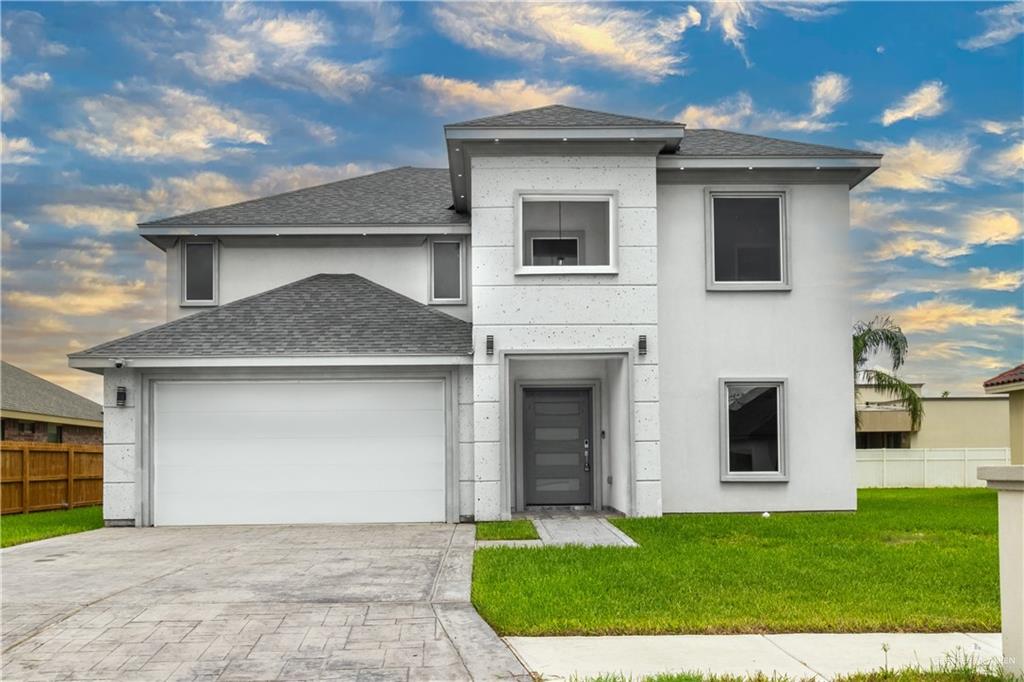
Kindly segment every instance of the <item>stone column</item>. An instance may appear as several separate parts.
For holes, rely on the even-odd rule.
[[[1007,673],[1019,675],[1024,674],[1024,465],[978,467],[978,478],[988,482],[988,487],[998,490],[998,528],[1003,660]]]

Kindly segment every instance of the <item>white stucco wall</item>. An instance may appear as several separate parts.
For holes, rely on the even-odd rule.
[[[225,303],[262,292],[312,275],[324,273],[339,274],[352,273],[360,275],[422,303],[429,303],[430,281],[429,238],[425,235],[420,238],[355,237],[275,238],[254,238],[228,237],[219,241],[219,303]],[[167,249],[167,318],[171,320],[204,309],[180,306],[181,278],[180,245]],[[470,319],[471,307],[467,305],[444,305],[437,308],[461,319]],[[471,266],[468,261],[465,265],[467,282]],[[365,241],[373,246],[362,246]],[[468,256],[469,248],[463,251]]]
[[[635,361],[646,370],[633,373],[635,401],[631,411],[634,444],[656,458],[659,441],[658,383],[649,379],[657,375],[658,319],[657,260],[657,204],[655,160],[653,156],[495,157],[472,158],[473,188],[472,230],[474,357],[475,516],[480,520],[508,518],[510,511],[503,488],[510,485],[499,463],[505,460],[508,424],[504,424],[508,397],[503,395],[500,359],[504,353],[541,350],[566,351],[635,349],[639,334],[647,334],[652,351]],[[515,196],[517,191],[617,192],[618,201],[617,218],[619,275],[515,275]],[[642,515],[661,514],[661,480],[644,480],[632,482],[633,512]],[[485,355],[486,335],[495,336],[495,355]]]
[[[103,517],[109,523],[120,524],[139,523],[141,467],[140,451],[141,413],[140,377],[138,371],[129,368],[117,369],[105,370],[103,399],[104,425],[103,434],[104,446]],[[119,408],[116,403],[116,392],[118,385],[127,388],[127,405]]]
[[[854,509],[856,505],[851,340],[852,310],[847,279],[848,193],[846,186],[793,186],[789,188],[790,263],[792,291],[779,292],[706,291],[705,280],[704,185],[662,185],[658,187],[660,365],[661,459],[665,512]],[[719,379],[734,377],[786,377],[789,483],[720,483],[719,434]]]

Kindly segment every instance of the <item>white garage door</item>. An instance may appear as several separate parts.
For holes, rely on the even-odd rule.
[[[157,525],[428,521],[445,521],[445,407],[442,381],[157,382],[154,395],[153,522]]]

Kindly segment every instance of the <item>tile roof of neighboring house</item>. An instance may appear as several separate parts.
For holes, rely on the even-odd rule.
[[[880,158],[881,155],[863,150],[855,150],[779,139],[714,129],[687,129],[676,152],[676,156],[693,157],[853,157]]]
[[[984,387],[987,388],[1024,382],[1024,363],[1013,368],[1003,372],[996,376],[984,382]]]
[[[215,225],[220,226],[327,225],[442,225],[468,222],[468,217],[451,209],[452,199],[448,169],[401,167],[371,174],[234,204],[143,223],[140,226],[180,225],[185,226]]]
[[[385,355],[407,354],[422,355],[469,355],[472,351],[471,324],[413,300],[360,276],[352,274],[319,274],[246,298],[204,311],[73,354],[68,357],[211,357]]]
[[[514,127],[563,128],[586,127],[619,127],[682,126],[680,122],[621,115],[584,109],[562,105],[550,105],[537,108],[513,112],[450,124],[445,127],[476,127],[485,128]]]
[[[102,406],[97,403],[6,362],[0,363],[0,409],[74,419],[102,421]]]

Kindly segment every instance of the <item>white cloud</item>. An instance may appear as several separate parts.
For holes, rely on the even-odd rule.
[[[64,56],[70,51],[66,45],[46,40],[44,27],[45,21],[42,15],[36,12],[28,10],[15,11],[4,11],[3,22],[4,41],[3,54],[5,58],[15,53],[24,54],[30,54],[45,58]]]
[[[207,161],[244,150],[246,145],[268,145],[269,131],[265,124],[236,109],[216,104],[203,97],[177,88],[158,87],[149,89],[138,89],[125,96],[110,94],[80,99],[77,104],[82,119],[73,126],[53,133],[53,137],[97,157],[155,161],[181,160],[192,161]]]
[[[1015,2],[979,11],[978,14],[985,23],[984,32],[958,43],[961,48],[971,51],[975,51],[1003,44],[1024,33],[1024,2]]]
[[[964,185],[972,184],[970,179],[964,172],[973,148],[965,138],[951,138],[922,141],[912,137],[906,144],[900,144],[883,141],[863,143],[863,147],[883,154],[882,166],[864,183],[869,188],[884,188],[911,191],[935,192],[944,189],[950,183]]]
[[[5,227],[9,227],[17,230],[23,232],[27,231],[31,225],[20,219],[6,219],[2,222]]]
[[[1012,243],[1024,236],[1020,217],[1017,213],[1003,209],[993,209],[972,213],[966,217],[961,233],[965,242],[972,245],[991,245]]]
[[[906,333],[923,332],[943,332],[955,327],[988,327],[1019,328],[1024,322],[1021,317],[1021,311],[1012,305],[992,308],[978,307],[970,303],[935,298],[892,312],[893,318]]]
[[[933,264],[941,266],[949,266],[951,259],[969,254],[972,249],[962,244],[954,244],[932,238],[926,238],[909,234],[902,234],[879,245],[869,256],[875,260],[886,261],[901,258],[916,257]]]
[[[983,165],[986,171],[998,176],[1015,176],[1024,171],[1024,140],[1018,140],[1005,149],[992,155]]]
[[[332,144],[337,141],[338,135],[334,128],[326,124],[320,122],[309,120],[305,120],[301,122],[309,136],[324,144]]]
[[[723,41],[730,44],[738,50],[749,67],[751,63],[747,55],[745,42],[748,29],[756,28],[760,16],[767,11],[776,11],[798,21],[812,21],[821,19],[839,12],[834,2],[827,0],[811,0],[791,2],[760,2],[753,0],[735,0],[711,2],[707,28],[712,28],[716,23],[722,34]]]
[[[887,221],[893,216],[907,209],[906,203],[873,198],[866,198],[855,195],[850,197],[850,223],[852,228],[864,228],[877,230],[888,228]]]
[[[580,3],[558,4],[467,2],[434,5],[433,14],[437,27],[452,40],[469,48],[523,60],[536,60],[546,56],[559,60],[598,66],[631,74],[655,83],[667,76],[680,73],[685,57],[677,48],[686,30],[701,24],[701,14],[692,6],[671,17],[653,18],[648,11],[602,4]]]
[[[1024,120],[1010,121],[982,120],[976,122],[980,130],[986,133],[1001,136],[1017,132],[1024,128]]]
[[[522,79],[493,81],[489,83],[480,83],[424,73],[418,80],[429,104],[438,112],[469,110],[483,112],[496,112],[534,108],[556,103],[572,103],[587,97],[583,90],[574,85],[543,82],[529,83]]]
[[[139,222],[247,200],[339,180],[379,170],[378,166],[353,163],[327,166],[314,164],[269,168],[248,183],[239,182],[220,173],[207,171],[185,176],[177,176],[158,179],[144,190],[121,185],[84,186],[77,194],[81,199],[49,204],[40,207],[42,214],[53,223],[70,228],[88,227],[102,234],[132,230]]]
[[[0,104],[3,119],[7,120],[15,117],[21,102],[23,90],[41,91],[47,89],[52,81],[48,72],[32,72],[12,77],[9,83],[0,83]]]
[[[277,87],[308,90],[328,99],[348,100],[353,94],[367,90],[372,84],[373,61],[346,63],[318,56],[315,51],[333,42],[333,27],[330,21],[319,12],[285,12],[247,3],[235,3],[224,6],[222,17],[203,39],[198,37],[192,41],[200,44],[200,50],[187,49],[173,55],[195,74],[207,80],[218,83],[235,82],[251,77],[258,77]]]
[[[849,99],[850,83],[846,76],[833,72],[827,72],[815,78],[810,84],[811,92],[808,113],[797,115],[771,110],[758,110],[749,94],[742,92],[711,105],[688,105],[675,118],[694,128],[728,128],[755,131],[791,131],[814,132],[830,130],[841,124],[827,119],[839,104]]]
[[[948,102],[944,100],[947,90],[946,86],[940,81],[935,80],[924,83],[915,90],[908,94],[892,107],[885,110],[882,115],[882,126],[889,126],[901,120],[936,117],[948,109]]]
[[[912,293],[945,293],[971,290],[1013,292],[1024,286],[1024,272],[1011,270],[995,270],[985,267],[978,267],[959,272],[943,272],[941,276],[901,273],[895,276],[888,277],[875,288],[859,293],[858,299],[870,303],[883,303],[894,299],[901,294]]]
[[[0,158],[4,164],[19,165],[36,163],[36,155],[40,152],[28,138],[10,138],[0,132]]]

